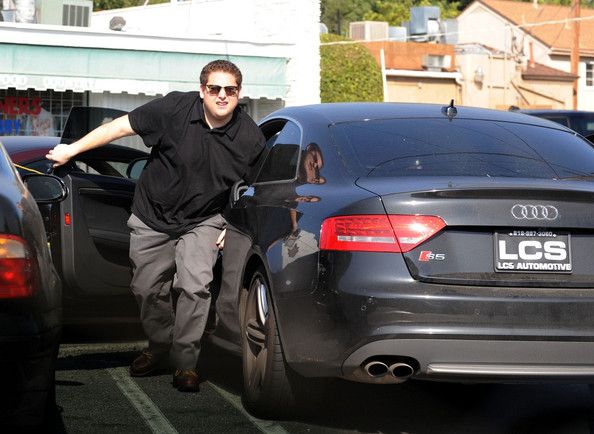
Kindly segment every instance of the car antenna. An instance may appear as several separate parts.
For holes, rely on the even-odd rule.
[[[447,116],[450,121],[454,120],[453,119],[457,114],[457,109],[454,105],[454,99],[451,99],[450,105],[448,106],[443,106],[441,110],[442,113],[446,116]]]

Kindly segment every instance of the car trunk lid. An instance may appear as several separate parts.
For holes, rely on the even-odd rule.
[[[389,178],[359,178],[357,185],[380,196],[388,215],[436,215],[445,221],[447,227],[410,251],[403,254],[412,276],[419,280],[438,283],[514,286],[591,286],[594,282],[594,263],[588,258],[594,249],[594,214],[587,211],[594,201],[594,188],[590,182],[534,179],[499,179],[463,177],[440,178],[434,177],[420,178],[393,177]]]

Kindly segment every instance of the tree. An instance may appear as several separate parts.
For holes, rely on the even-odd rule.
[[[337,35],[321,35],[320,60],[320,93],[322,102],[383,101],[383,86],[380,67],[367,48],[361,44],[355,43],[324,45],[324,43],[345,41],[349,40]]]
[[[348,32],[348,23],[355,21],[360,21],[367,11],[371,10],[371,2],[368,0],[321,0],[321,20],[328,28],[330,32],[339,35],[346,35]]]
[[[436,6],[440,7],[440,19],[455,18],[459,13],[460,2],[456,1],[438,0],[401,0],[397,1],[391,0],[379,0],[372,3],[371,11],[366,13],[363,18],[366,20],[379,21],[386,21],[392,26],[400,26],[402,22],[410,20],[410,8],[421,6]]]

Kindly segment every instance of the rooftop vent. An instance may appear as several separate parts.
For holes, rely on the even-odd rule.
[[[93,5],[92,0],[44,0],[38,3],[38,22],[42,24],[50,24],[68,26],[89,27]]]
[[[349,25],[349,37],[354,40],[363,40],[367,41],[378,40],[384,40],[388,39],[389,26],[387,22],[373,21],[362,21],[360,22],[351,22]]]
[[[427,71],[431,71],[438,72],[444,69],[449,69],[451,66],[451,55],[436,55],[428,54],[423,57],[422,65]]]

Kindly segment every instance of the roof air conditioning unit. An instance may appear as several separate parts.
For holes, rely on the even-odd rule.
[[[390,26],[389,29],[389,38],[391,41],[406,42],[407,40],[407,28],[402,26]]]
[[[388,39],[389,30],[389,26],[387,22],[373,21],[363,21],[359,22],[351,22],[349,25],[349,39],[370,41],[375,40],[384,40]]]
[[[37,6],[39,19],[38,22],[42,24],[49,24],[69,26],[89,27],[90,23],[93,6],[92,0],[46,0],[38,1]]]
[[[451,66],[451,55],[436,55],[428,54],[423,56],[422,64],[424,68],[428,71],[440,72],[444,69],[449,69]]]
[[[440,8],[432,6],[426,6],[422,7],[410,7],[410,17],[409,28],[412,40],[420,42],[434,41],[439,40],[440,28],[439,18],[440,16]]]

